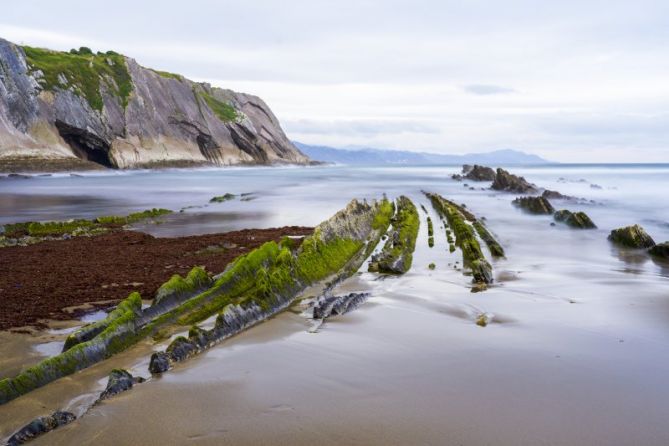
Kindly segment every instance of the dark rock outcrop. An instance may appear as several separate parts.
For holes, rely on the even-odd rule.
[[[554,215],[554,219],[559,222],[562,222],[566,224],[571,227],[579,229],[592,229],[596,228],[596,226],[586,213],[580,211],[572,213],[571,211],[567,210],[559,210]]]
[[[516,198],[513,202],[514,205],[530,213],[534,214],[545,215],[549,215],[554,214],[555,210],[551,204],[546,198],[542,196],[536,197],[526,196],[528,197],[522,197]]]
[[[474,181],[494,181],[496,177],[496,173],[492,168],[484,166],[478,165],[474,165],[473,167],[469,166],[464,166],[463,168],[464,178]],[[464,171],[466,167],[472,167],[466,172]]]
[[[19,46],[0,38],[0,167],[14,165],[21,159],[29,168],[31,162],[47,167],[48,160],[63,166],[62,160],[82,160],[91,165],[117,168],[213,165],[292,163],[308,163],[309,159],[289,141],[271,110],[260,98],[191,81],[179,75],[155,71],[141,66],[134,60],[113,52],[90,54],[59,52]]]
[[[52,415],[44,417],[40,417],[34,420],[19,430],[11,436],[7,442],[7,446],[15,446],[23,444],[43,434],[51,431],[57,428],[70,423],[76,419],[75,415],[69,412],[61,411],[55,411]]]
[[[332,296],[320,299],[313,307],[313,319],[325,319],[350,312],[356,308],[369,297],[369,293],[351,293],[341,296]]]
[[[637,225],[629,226],[612,230],[607,239],[612,242],[625,247],[641,249],[644,248],[651,248],[655,246],[655,242],[652,238],[638,223]]]
[[[649,252],[653,256],[669,260],[669,242],[664,242],[659,244],[658,244],[650,249]]]
[[[128,371],[121,369],[113,369],[109,376],[107,385],[104,391],[100,395],[98,402],[109,398],[132,388],[135,384],[144,382],[145,380],[140,377],[133,377]]]
[[[498,167],[494,181],[491,188],[495,190],[519,193],[534,193],[538,192],[537,187],[533,184],[530,183],[522,177],[514,175],[503,169],[499,168]]]

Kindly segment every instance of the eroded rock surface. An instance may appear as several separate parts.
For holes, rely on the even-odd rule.
[[[75,415],[69,412],[61,411],[57,411],[49,416],[37,418],[19,430],[10,437],[7,443],[7,446],[15,446],[23,444],[37,437],[64,425],[68,424],[75,420]]]
[[[132,388],[135,384],[144,382],[144,379],[140,377],[133,377],[128,371],[121,369],[113,369],[109,376],[108,382],[104,391],[100,395],[98,402],[109,398]]]
[[[341,296],[332,296],[323,298],[316,302],[313,308],[313,319],[326,319],[335,316],[347,313],[355,309],[369,297],[369,293],[351,293]]]

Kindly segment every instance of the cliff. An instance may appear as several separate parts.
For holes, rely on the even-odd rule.
[[[269,107],[258,97],[191,81],[179,75],[144,68],[134,60],[111,51],[94,53],[85,48],[67,53],[19,46],[0,38],[0,168],[22,160],[24,164],[84,165],[123,168],[163,166],[306,163],[310,160],[289,141]]]

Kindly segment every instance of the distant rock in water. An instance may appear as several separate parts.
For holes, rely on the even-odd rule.
[[[669,260],[669,242],[664,242],[659,244],[658,244],[650,249],[649,252],[653,256]]]
[[[577,212],[573,213],[568,210],[559,210],[554,215],[554,219],[559,222],[562,222],[566,224],[571,227],[579,229],[593,229],[597,227],[587,214],[583,212]]]
[[[638,223],[637,225],[629,226],[612,230],[608,238],[611,242],[627,247],[640,249],[643,248],[650,248],[655,246],[655,242],[652,238]]]
[[[293,163],[303,164],[311,162],[285,135],[277,119],[267,105],[258,97],[191,81],[178,74],[157,71],[143,67],[132,59],[111,51],[95,54],[90,51],[63,52],[22,46],[0,39],[0,168],[18,170],[17,163],[23,159],[27,171],[33,166],[47,170],[50,163],[63,167],[66,159],[89,166],[119,168],[215,165]]]
[[[529,197],[521,197],[517,198],[511,203],[530,213],[535,214],[551,215],[556,211],[551,204],[546,198],[542,196],[538,197]]]
[[[486,166],[474,165],[473,167],[465,165],[463,169],[464,178],[474,181],[494,181],[496,177],[495,171],[491,168]],[[465,168],[469,168],[467,167],[471,168],[465,173]]]
[[[23,444],[43,434],[51,431],[57,428],[70,423],[76,419],[75,415],[69,412],[61,411],[55,411],[52,415],[45,417],[39,417],[28,424],[12,435],[7,442],[7,446],[15,446]]]
[[[496,174],[494,181],[491,187],[493,190],[521,193],[534,193],[538,192],[537,187],[527,181],[522,177],[516,176],[501,168],[498,168]]]
[[[574,199],[574,197],[568,196],[563,194],[558,191],[546,190],[542,193],[542,197],[549,199],[556,199],[569,200]]]

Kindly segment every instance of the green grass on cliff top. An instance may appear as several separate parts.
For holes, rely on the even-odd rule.
[[[107,87],[119,97],[121,105],[125,108],[133,88],[132,81],[123,56],[111,51],[104,53],[94,54],[88,51],[80,51],[62,52],[23,46],[27,62],[33,72],[39,70],[43,73],[43,77],[38,81],[45,90],[66,89],[73,87],[73,91],[78,95],[86,99],[92,109],[101,111],[103,107],[103,100],[100,92],[101,84],[105,83]],[[62,74],[67,80],[67,84],[62,85],[57,77]]]

